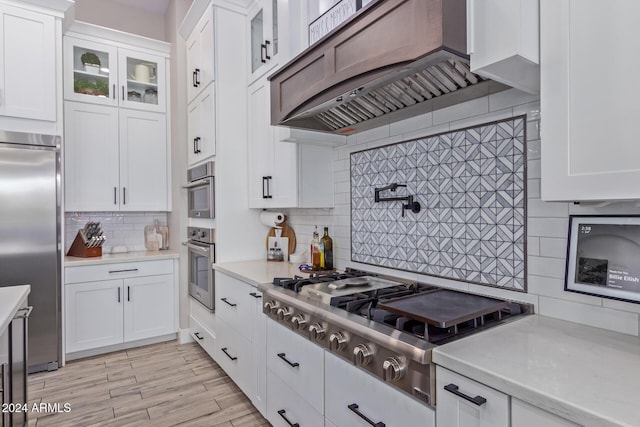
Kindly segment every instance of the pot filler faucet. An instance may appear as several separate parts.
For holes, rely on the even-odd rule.
[[[380,197],[380,193],[389,189],[392,193],[396,191],[398,187],[407,187],[407,184],[402,184],[395,183],[379,188],[375,188],[375,202],[396,201],[406,201],[407,203],[402,204],[401,212],[401,216],[404,217],[405,215],[405,210],[410,209],[413,213],[417,213],[421,211],[421,207],[420,202],[414,201],[414,195],[391,197]]]

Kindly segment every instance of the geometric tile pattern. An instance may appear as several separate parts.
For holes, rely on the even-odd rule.
[[[480,284],[524,291],[526,287],[526,116],[509,119],[353,153],[350,157],[351,185],[351,199],[352,261]],[[374,190],[393,183],[407,184],[394,192],[381,192],[381,197],[413,195],[423,208],[416,214],[408,210],[401,216],[402,202],[374,202]]]

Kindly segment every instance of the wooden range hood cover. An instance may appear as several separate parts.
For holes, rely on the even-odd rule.
[[[466,0],[379,0],[370,4],[328,35],[310,47],[269,77],[271,93],[271,124],[348,135],[503,90],[508,87],[485,79],[470,71],[466,45]]]

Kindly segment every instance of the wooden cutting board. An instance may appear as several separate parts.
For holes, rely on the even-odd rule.
[[[288,253],[290,254],[294,252],[296,247],[296,238],[294,230],[284,222],[280,225],[282,228],[282,232],[281,237],[288,237]],[[267,252],[269,248],[268,245],[268,241],[269,237],[274,237],[276,236],[275,232],[276,230],[273,226],[268,233],[266,237],[266,244]]]

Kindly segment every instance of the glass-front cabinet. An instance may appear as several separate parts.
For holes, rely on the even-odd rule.
[[[64,53],[65,68],[64,85],[65,99],[96,104],[116,106],[159,112],[166,112],[165,59],[151,54],[123,49],[108,45],[65,36]]]
[[[250,67],[251,82],[259,77],[265,72],[278,64],[278,55],[281,49],[280,42],[279,13],[281,13],[278,0],[261,0],[252,10],[249,15]]]

